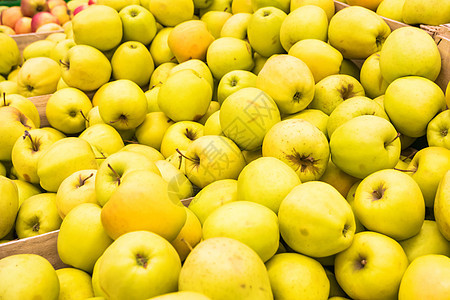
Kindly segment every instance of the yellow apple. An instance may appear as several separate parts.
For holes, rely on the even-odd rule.
[[[201,241],[202,237],[202,225],[197,217],[189,208],[185,207],[186,212],[187,216],[186,221],[184,225],[175,239],[171,243],[177,251],[181,261],[184,261],[189,254],[196,245]]]
[[[168,39],[169,35],[173,29],[173,27],[165,27],[157,32],[155,36],[150,45],[149,50],[152,57],[154,61],[155,66],[158,66],[166,62],[177,62],[176,58],[169,47],[168,43]]]
[[[399,22],[403,22],[403,15],[402,11],[405,0],[382,0],[376,9],[376,13],[383,17],[391,19]]]
[[[233,37],[245,40],[247,37],[247,30],[250,19],[253,15],[250,13],[236,13],[226,20],[226,22],[224,23],[220,33],[220,37]]]
[[[48,40],[40,40],[33,42],[24,48],[22,53],[24,61],[34,57],[50,57],[51,50],[55,47],[56,43],[56,42]]]
[[[153,147],[157,150],[161,149],[162,140],[166,131],[174,122],[167,117],[163,112],[152,112],[147,114],[145,119],[142,124],[137,127],[135,135],[139,143]]]
[[[17,80],[18,86],[18,93],[26,97],[29,97],[48,94],[51,94],[56,91],[56,87],[61,75],[60,67],[59,64],[50,58],[46,57],[35,57],[27,60],[20,69]]]
[[[94,295],[91,276],[87,273],[81,270],[74,268],[67,267],[56,270],[57,275],[60,283],[60,292],[59,297],[63,299],[73,300],[81,298],[85,299],[86,298],[93,297]]]
[[[304,5],[316,5],[320,7],[326,12],[328,20],[328,22],[335,13],[335,6],[333,1],[331,0],[291,0],[290,7],[290,11],[294,11],[297,8]]]
[[[18,65],[20,60],[20,53],[17,44],[13,38],[8,35],[4,33],[0,33],[0,44],[2,45],[0,53],[0,74],[6,76],[10,72],[12,68]]]
[[[0,221],[0,239],[7,235],[10,230],[14,228],[14,224],[18,212],[19,204],[19,198],[17,185],[13,181],[6,177],[2,175],[0,178],[0,189],[2,196],[0,203],[0,210],[2,214],[2,218]]]
[[[435,198],[434,206],[433,210],[434,210],[435,219],[439,230],[446,239],[450,242],[450,213],[449,215],[450,207],[449,205],[450,201],[450,171],[447,171],[441,180],[438,187]]]
[[[194,4],[192,0],[173,0],[169,1],[163,0],[150,0],[148,8],[153,15],[159,23],[166,27],[174,26],[181,23],[185,21],[191,20],[194,14]]]
[[[410,0],[405,0],[402,9],[402,13],[403,21],[408,24],[420,24],[435,25],[435,26],[443,24],[450,23],[450,3],[447,1],[440,1],[434,0],[434,1]]]

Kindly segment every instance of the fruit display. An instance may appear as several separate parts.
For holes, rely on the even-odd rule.
[[[450,291],[450,39],[432,36],[419,26],[449,24],[450,1],[398,0],[347,1],[307,0],[23,0],[20,7],[0,8],[0,119],[0,299],[406,299],[445,299]],[[27,31],[46,34],[20,48],[15,34]]]

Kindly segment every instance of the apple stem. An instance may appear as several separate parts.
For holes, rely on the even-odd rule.
[[[2,94],[3,102],[4,106],[7,106],[6,99],[6,92],[3,92]]]
[[[130,140],[124,140],[125,143],[130,144],[140,144],[136,141]]]
[[[413,170],[408,170],[396,168],[393,169],[398,171],[405,172],[416,172]]]
[[[36,143],[35,142],[32,138],[31,134],[26,130],[25,129],[23,139],[26,139],[28,137],[30,140],[33,151],[37,152],[39,150]]]
[[[186,159],[191,161],[195,163],[197,163],[199,162],[195,160],[186,156],[177,148],[176,147],[176,152],[177,152],[183,157]]]
[[[80,108],[80,113],[87,123],[89,124],[89,121],[81,109]]]
[[[69,68],[70,65],[67,63],[60,59],[59,62],[67,68]]]
[[[81,175],[79,179],[80,179],[79,182],[79,187],[83,186],[87,180],[94,176],[94,173],[91,173],[90,175],[83,179],[82,180]]]
[[[112,172],[113,172],[117,179],[118,185],[122,184],[121,183],[120,177],[118,173],[114,170],[112,166],[108,163],[108,168],[110,168]]]
[[[393,142],[398,138],[402,135],[401,134],[399,131],[396,136],[389,144]]]
[[[191,252],[193,249],[193,248],[188,241],[187,241],[183,238],[181,238],[181,241],[184,242]]]

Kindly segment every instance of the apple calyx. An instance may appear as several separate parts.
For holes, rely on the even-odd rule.
[[[343,229],[342,232],[343,236],[346,237],[347,233],[350,228],[350,225],[346,224],[345,224]]]
[[[376,43],[378,50],[380,50],[382,46],[383,45],[386,38],[384,36],[380,35],[376,37]]]
[[[367,262],[368,261],[364,258],[360,257],[360,260],[356,262],[356,268],[360,270],[361,269],[362,269],[366,266]]]
[[[292,152],[293,154],[286,155],[286,159],[292,163],[294,165],[298,167],[294,170],[297,172],[300,168],[300,172],[304,172],[307,170],[315,174],[319,172],[319,168],[316,167],[318,160],[314,159],[311,155],[303,155],[293,150]]]
[[[24,132],[23,139],[29,138],[32,148],[33,151],[35,152],[39,151],[39,140],[33,140],[33,139],[30,133],[26,130]]]
[[[293,102],[296,103],[300,103],[300,102],[302,98],[302,93],[298,91],[296,91],[293,97]]]
[[[79,177],[79,185],[78,183],[77,188],[79,188],[85,184],[87,180],[93,177],[94,175],[94,173],[91,173],[90,175],[84,178],[83,179],[81,174]]]
[[[147,268],[148,264],[148,258],[143,255],[138,253],[137,255],[136,253],[136,260],[137,264],[145,269]]]
[[[40,228],[40,223],[38,218],[36,217],[34,221],[35,221],[32,227],[32,231],[35,232],[39,232]]]
[[[121,176],[116,172],[112,166],[108,163],[108,165],[107,165],[116,177],[116,180],[119,186],[121,183]]]

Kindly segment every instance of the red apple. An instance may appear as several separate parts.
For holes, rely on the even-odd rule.
[[[48,12],[39,12],[32,17],[31,26],[32,32],[34,32],[37,30],[36,29],[45,24],[51,23],[55,23],[59,25],[59,21],[57,17]]]
[[[21,17],[16,23],[14,29],[16,33],[16,34],[20,34],[31,33],[32,32],[31,28],[31,24],[32,18],[28,17]]]
[[[73,17],[74,16],[81,11],[89,7],[89,5],[87,4],[83,4],[74,9],[73,13]]]
[[[50,11],[55,7],[59,5],[63,5],[67,7],[67,3],[63,0],[47,0],[47,4]]]
[[[66,5],[55,5],[50,11],[50,13],[57,17],[58,20],[61,25],[65,23],[71,19],[70,16],[70,12],[67,7]]]
[[[32,17],[36,14],[40,12],[48,11],[49,9],[47,4],[47,0],[22,0],[21,3],[21,10],[23,15],[25,16]]]
[[[19,6],[12,6],[14,7],[9,7],[9,8],[2,11],[1,18],[1,24],[9,26],[10,28],[14,28],[16,23],[23,15]]]
[[[89,5],[97,4],[96,0],[89,0],[88,2],[88,6]]]

